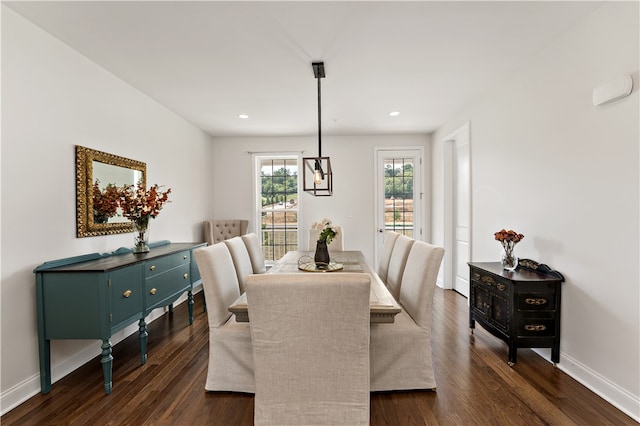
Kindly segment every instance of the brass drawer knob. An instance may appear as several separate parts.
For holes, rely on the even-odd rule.
[[[157,293],[157,289],[156,288],[152,288],[149,293],[152,295],[155,295]]]
[[[185,273],[183,276],[184,279],[187,279],[189,275],[187,274],[189,273]]]
[[[130,290],[125,290],[127,291],[123,292],[123,297],[128,298],[132,295],[132,291]]]
[[[157,268],[156,267],[155,265],[151,265],[149,269],[151,270],[149,271],[153,271]]]

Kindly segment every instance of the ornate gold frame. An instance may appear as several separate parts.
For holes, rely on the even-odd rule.
[[[140,171],[142,175],[142,184],[146,189],[146,163],[103,152],[76,145],[76,199],[77,221],[77,238],[133,232],[133,228],[131,222],[117,223],[94,223],[94,216],[88,212],[93,212],[93,184],[94,180],[93,171],[93,162],[96,161],[134,170]]]

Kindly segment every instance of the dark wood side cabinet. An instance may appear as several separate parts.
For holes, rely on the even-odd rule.
[[[560,345],[561,287],[564,278],[559,272],[551,270],[548,266],[528,259],[521,259],[517,270],[512,272],[504,270],[500,262],[469,262],[470,274],[469,320],[472,333],[477,321],[488,331],[508,344],[509,348],[508,363],[513,366],[517,359],[517,348],[552,348],[551,359],[554,363],[559,363]]]
[[[129,249],[123,248],[111,253],[96,253],[48,262],[35,268],[40,366],[41,393],[46,394],[51,390],[50,341],[54,339],[100,339],[105,394],[112,393],[112,349],[110,339],[112,334],[136,322],[139,326],[140,360],[143,365],[147,359],[147,326],[144,318],[154,309],[166,306],[171,310],[173,304],[184,292],[188,293],[189,322],[193,323],[193,286],[202,281],[192,254],[195,249],[206,245],[202,243],[173,243],[163,241],[151,244],[151,252],[136,255]]]

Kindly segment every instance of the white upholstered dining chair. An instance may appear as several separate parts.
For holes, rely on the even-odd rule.
[[[409,254],[410,251],[415,240],[404,235],[400,234],[396,239],[392,249],[388,267],[386,280],[384,281],[389,291],[398,302],[403,275]]]
[[[241,236],[250,257],[253,273],[256,274],[265,273],[266,269],[265,258],[260,241],[256,233],[250,233]]]
[[[237,322],[235,317],[228,311],[228,307],[239,297],[240,291],[235,268],[230,253],[225,244],[216,244],[193,251],[202,279],[204,292],[207,303],[207,316],[209,328],[209,356],[208,371],[205,386],[206,391],[231,391],[253,393],[255,389],[253,373],[253,359],[249,324]]]
[[[412,245],[406,263],[399,294],[399,302],[403,309],[395,318],[395,322],[391,324],[371,324],[370,348],[371,352],[371,391],[381,391],[423,389],[435,389],[436,385],[432,363],[431,346],[431,329],[432,305],[437,276],[445,249],[416,240]]]
[[[388,271],[393,248],[396,240],[400,234],[396,232],[392,231],[385,231],[383,247],[382,248],[379,258],[377,273],[381,280],[386,283],[387,279]]]
[[[242,238],[240,236],[222,241],[226,245],[231,255],[236,272],[239,285],[240,293],[245,292],[245,281],[247,276],[253,273],[252,261],[246,246]]]
[[[255,370],[255,402],[254,421],[256,425],[368,425],[370,406],[369,319],[370,278],[369,274],[341,273],[337,274],[267,274],[249,276],[246,283]]]

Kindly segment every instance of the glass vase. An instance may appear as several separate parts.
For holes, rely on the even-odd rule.
[[[136,234],[134,238],[134,244],[133,253],[145,253],[151,251],[148,245],[149,241],[149,222],[148,218],[137,221],[134,221],[133,224],[134,231]]]
[[[501,262],[504,270],[511,271],[515,271],[518,265],[518,258],[515,253],[515,246],[509,250],[503,249],[501,253]]]
[[[330,261],[329,253],[328,248],[326,241],[317,241],[315,254],[314,259],[316,266],[316,268],[321,269],[327,269]]]

